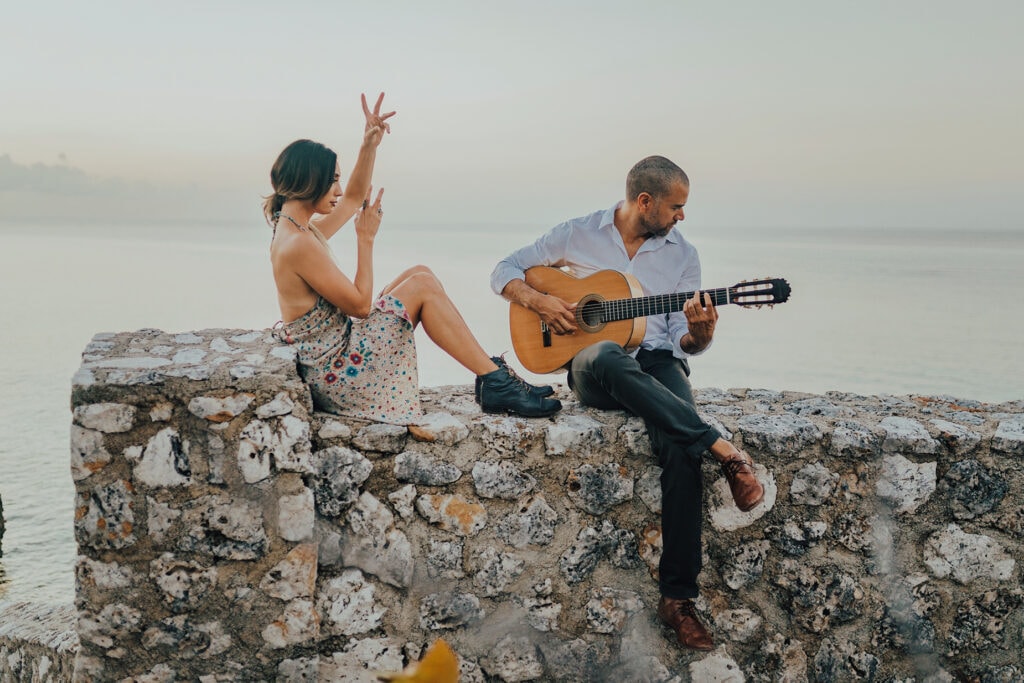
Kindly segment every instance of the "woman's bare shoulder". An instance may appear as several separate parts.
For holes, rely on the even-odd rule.
[[[275,236],[271,244],[271,262],[276,263],[289,263],[305,261],[310,258],[315,258],[321,255],[323,251],[322,247],[314,236],[309,231],[290,231],[286,232],[280,231]]]

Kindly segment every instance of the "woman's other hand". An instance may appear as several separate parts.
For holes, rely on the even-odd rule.
[[[361,208],[355,215],[354,221],[355,229],[358,238],[371,241],[374,239],[381,224],[383,211],[381,200],[382,200],[383,188],[378,191],[375,201],[371,204],[370,199],[372,192],[372,186],[370,186],[365,197]]]
[[[385,133],[390,133],[390,125],[387,120],[396,114],[395,110],[381,115],[380,111],[384,95],[382,91],[378,97],[372,111],[369,109],[365,94],[361,94],[362,105],[366,121],[364,135],[364,144],[369,144],[375,146],[379,145]]]

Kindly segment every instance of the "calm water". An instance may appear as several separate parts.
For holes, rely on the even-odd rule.
[[[1024,398],[1024,354],[1019,353],[1024,329],[1024,300],[1017,289],[1024,257],[1024,232],[703,230],[688,224],[684,233],[701,249],[705,287],[723,287],[754,276],[786,277],[793,286],[792,301],[772,309],[723,308],[713,349],[693,363],[696,387],[748,387],[820,392],[838,390],[867,394],[934,394],[996,402]],[[7,526],[0,563],[0,600],[72,601],[75,546],[72,531],[73,488],[68,469],[69,390],[80,352],[95,332],[156,327],[172,332],[217,327],[262,328],[278,318],[267,258],[268,233],[259,226],[156,227],[141,231],[0,226],[0,308],[5,324],[0,361],[0,490]],[[510,349],[505,304],[488,290],[488,275],[496,260],[537,233],[537,227],[495,225],[460,229],[385,226],[378,240],[376,278],[378,288],[407,265],[426,262],[439,274],[486,349],[496,354]],[[471,377],[420,334],[420,374],[423,384],[467,383]],[[335,249],[343,268],[351,264],[350,241],[338,237]]]

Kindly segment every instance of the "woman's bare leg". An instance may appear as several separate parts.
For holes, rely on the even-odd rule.
[[[390,294],[400,300],[409,314],[414,326],[421,322],[428,335],[440,348],[473,373],[483,375],[499,369],[479,344],[461,315],[446,293],[441,283],[427,266],[415,266],[406,270],[383,290],[383,294]]]

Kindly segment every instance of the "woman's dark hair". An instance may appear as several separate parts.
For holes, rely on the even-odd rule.
[[[315,201],[326,194],[333,183],[337,165],[337,154],[325,145],[310,140],[302,139],[289,144],[279,155],[272,168],[270,176],[274,193],[266,197],[263,205],[265,217],[270,224],[275,223],[275,214],[280,211],[285,201],[290,199],[309,200]]]

